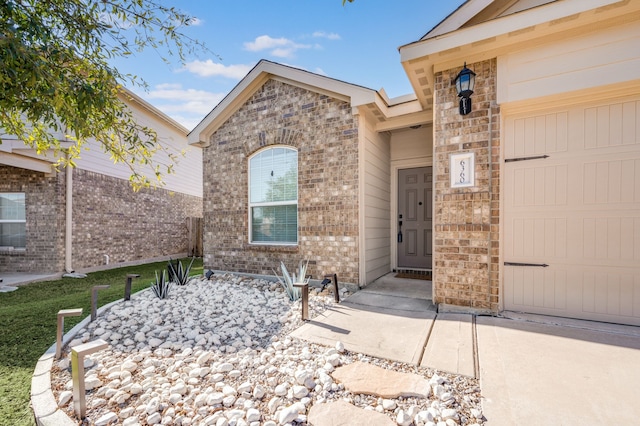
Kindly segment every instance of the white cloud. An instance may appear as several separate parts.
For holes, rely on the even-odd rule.
[[[239,64],[226,66],[222,64],[213,62],[210,58],[209,60],[203,61],[197,60],[187,63],[184,68],[188,71],[203,77],[219,76],[232,79],[239,80],[241,79],[252,69],[253,65],[247,65]]]
[[[192,129],[224,98],[225,94],[209,92],[204,90],[188,89],[184,89],[181,84],[166,83],[157,85],[147,93],[142,96],[149,101],[156,107],[180,123],[188,129]]]
[[[200,26],[204,24],[204,20],[201,19],[196,17],[192,17],[189,23],[190,26]]]
[[[292,41],[285,38],[273,38],[267,35],[263,35],[258,37],[252,42],[245,42],[244,45],[246,50],[253,51],[260,51],[288,45],[293,43]]]
[[[284,58],[291,58],[297,50],[311,48],[312,46],[305,44],[300,44],[286,38],[274,38],[267,35],[257,36],[253,42],[245,42],[244,46],[246,50],[254,52],[269,50],[271,55],[274,56]]]
[[[325,38],[331,40],[340,40],[341,38],[340,34],[334,33],[327,33],[323,31],[317,31],[312,34],[313,37],[318,38]]]

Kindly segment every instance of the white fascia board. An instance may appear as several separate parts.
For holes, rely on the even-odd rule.
[[[468,0],[457,9],[429,31],[426,35],[420,39],[423,40],[434,37],[460,29],[463,25],[471,19],[494,1],[495,0]]]
[[[401,62],[409,61],[490,38],[537,25],[594,9],[610,5],[619,2],[619,0],[563,0],[492,20],[466,28],[461,29],[445,34],[413,43],[400,47]]]
[[[2,164],[14,167],[50,174],[55,172],[52,165],[50,162],[14,154],[4,153],[6,152],[0,152],[0,164]]]
[[[390,118],[382,122],[376,123],[375,128],[374,126],[376,132],[392,131],[398,129],[405,129],[412,126],[426,124],[433,121],[433,112],[430,110],[421,110],[421,111],[402,115]]]
[[[6,139],[3,138],[0,144],[0,151],[11,153],[15,153],[23,155],[28,155],[41,157],[44,155],[37,154],[36,150],[27,145],[21,140],[18,139],[14,136],[10,136],[10,138]],[[69,148],[76,143],[68,140],[58,140],[60,147],[64,149]],[[50,152],[54,152],[51,149]]]
[[[135,102],[137,104],[143,109],[149,112],[161,120],[172,126],[181,133],[185,135],[189,134],[189,130],[160,110],[130,90],[125,88],[121,88],[121,92],[120,96],[124,98],[123,101],[128,104],[131,102]]]
[[[386,118],[392,118],[409,114],[418,113],[424,111],[420,103],[417,99],[416,99],[410,101],[390,106],[386,108],[385,115]]]
[[[187,136],[187,142],[192,145],[194,144],[202,146],[207,146],[209,142],[203,134],[208,128],[215,124],[219,117],[233,105],[238,103],[238,99],[242,93],[246,91],[251,86],[257,86],[256,82],[262,71],[258,70],[258,66],[256,66],[222,99],[204,118]]]
[[[189,144],[198,144],[204,146],[208,144],[208,138],[217,126],[222,124],[253,92],[271,77],[312,90],[333,94],[339,98],[348,98],[354,107],[375,102],[379,95],[374,90],[329,78],[300,69],[263,60],[257,64],[205,118],[189,133],[187,138]]]

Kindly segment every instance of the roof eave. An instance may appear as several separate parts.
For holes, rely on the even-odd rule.
[[[380,99],[379,94],[374,90],[316,74],[304,70],[283,65],[268,61],[262,60],[239,82],[219,104],[215,106],[212,110],[188,135],[188,143],[207,147],[209,137],[261,86],[268,80],[272,78],[298,85],[313,90],[317,90],[349,101],[352,107],[373,103]]]

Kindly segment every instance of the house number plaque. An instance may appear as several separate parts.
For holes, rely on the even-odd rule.
[[[452,188],[472,187],[475,186],[475,153],[471,152],[464,153],[450,154],[450,183]]]

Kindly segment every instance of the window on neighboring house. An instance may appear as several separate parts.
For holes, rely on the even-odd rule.
[[[0,193],[0,247],[9,248],[26,248],[26,225],[25,202],[25,193]]]
[[[296,150],[288,147],[271,147],[258,152],[249,159],[249,190],[250,242],[254,243],[277,244],[297,244],[298,238],[297,230],[298,226],[297,212],[298,192],[298,154]]]

